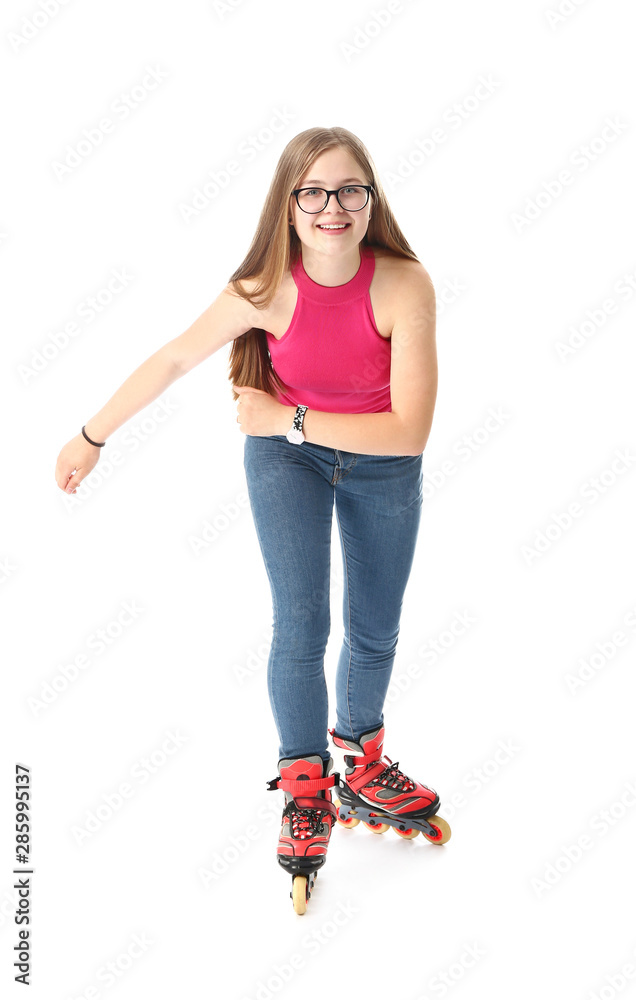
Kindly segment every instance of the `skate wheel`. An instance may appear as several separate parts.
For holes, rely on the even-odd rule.
[[[294,910],[297,914],[301,915],[306,912],[307,900],[307,877],[303,875],[295,875],[293,882],[292,897]]]
[[[420,831],[415,829],[407,829],[403,831],[396,827],[394,827],[395,833],[403,839],[408,840],[414,839],[419,835]]]
[[[366,822],[365,821],[365,826],[375,834],[382,834],[386,832],[389,828],[389,824],[379,823],[375,825],[372,825]]]
[[[422,831],[423,836],[431,843],[438,845],[444,844],[451,838],[451,830],[449,824],[440,816],[434,815],[427,818],[427,822],[436,830],[436,836],[432,836]]]
[[[349,829],[353,828],[359,824],[360,820],[352,816],[344,820],[338,816],[337,822],[343,827]],[[338,799],[334,799],[334,805],[338,811],[341,807],[341,803]]]

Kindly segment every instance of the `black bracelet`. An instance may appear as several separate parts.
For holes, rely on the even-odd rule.
[[[85,439],[91,444],[95,446],[100,448],[104,446],[106,442],[101,443],[97,443],[91,440],[87,435],[85,431],[85,426],[86,425],[82,426],[82,433]]]

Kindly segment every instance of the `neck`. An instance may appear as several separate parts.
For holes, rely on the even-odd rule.
[[[361,251],[359,245],[355,247],[345,255],[331,256],[315,251],[303,244],[301,252],[304,270],[311,279],[322,285],[329,286],[336,286],[344,284],[353,279],[360,267],[361,261]]]

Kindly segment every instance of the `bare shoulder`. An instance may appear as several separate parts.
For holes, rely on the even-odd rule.
[[[258,275],[239,279],[242,288],[250,297],[255,296],[258,300],[258,295],[261,279]],[[285,291],[290,284],[294,285],[289,268],[284,274],[280,284],[274,295],[274,299]],[[236,283],[228,283],[227,290],[233,290],[237,294],[233,286]]]
[[[259,279],[256,277],[246,277],[240,279],[239,283],[243,292],[247,294],[250,298],[245,297],[239,293],[235,282],[228,282],[224,290],[224,292],[233,303],[233,308],[244,317],[251,327],[259,327],[263,311],[258,309],[254,302],[250,300],[252,296],[256,295],[259,285]]]
[[[398,282],[402,285],[424,289],[428,287],[432,290],[432,282],[427,270],[420,261],[400,256],[382,247],[372,247],[375,256],[376,270],[391,283]]]
[[[250,305],[249,300],[238,292],[237,284],[241,286],[242,291],[251,296],[255,293],[258,286],[258,279],[253,276],[248,278],[241,278],[238,283],[231,281],[225,287],[224,292],[234,299],[245,302],[248,307]]]
[[[258,279],[255,277],[246,277],[239,279],[240,286],[249,294],[253,294],[258,286]],[[230,293],[238,295],[236,288],[236,282],[228,282],[227,289]]]
[[[385,322],[388,328],[396,333],[398,328],[406,325],[411,326],[415,322],[424,322],[427,327],[434,326],[436,311],[435,291],[428,270],[418,261],[403,257],[379,247],[373,247],[376,257],[377,290],[374,310],[377,302],[377,317]]]
[[[279,330],[281,336],[289,325],[296,304],[297,290],[289,269],[287,270],[268,305],[258,305],[253,301],[241,298],[231,284],[226,287],[242,304],[241,308],[244,314],[249,318],[251,327],[275,331]],[[239,279],[243,290],[250,296],[255,296],[258,303],[260,297],[259,292],[260,281],[259,276]]]

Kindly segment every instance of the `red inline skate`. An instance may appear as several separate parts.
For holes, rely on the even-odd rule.
[[[282,789],[285,793],[285,803],[277,851],[277,862],[292,875],[292,890],[290,894],[296,914],[304,914],[319,870],[325,863],[332,829],[337,817],[336,807],[331,800],[330,789],[339,784],[339,774],[330,772],[334,763],[331,757],[326,762],[320,754],[296,758],[284,758],[279,761],[279,776],[268,782],[268,790]]]
[[[335,803],[338,810],[338,821],[344,828],[353,828],[361,821],[374,833],[385,833],[391,826],[403,839],[413,839],[420,833],[433,844],[442,845],[450,839],[451,831],[448,822],[435,814],[441,802],[434,790],[407,777],[389,758],[382,755],[385,727],[380,727],[362,734],[358,743],[337,735],[333,729],[329,731],[334,747],[334,758],[341,769],[341,783]]]

